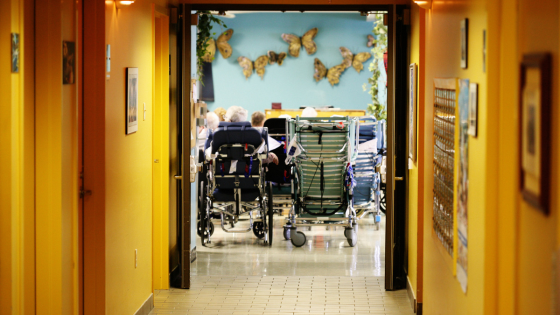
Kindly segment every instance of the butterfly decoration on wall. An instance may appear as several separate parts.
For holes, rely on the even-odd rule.
[[[267,54],[269,59],[269,63],[271,64],[278,63],[279,67],[280,66],[283,64],[283,60],[286,58],[287,54],[284,52],[282,52],[278,54],[276,52],[272,51],[268,51]]]
[[[309,56],[315,53],[317,49],[316,45],[313,39],[316,35],[318,31],[318,28],[313,28],[306,32],[301,38],[295,35],[291,34],[283,33],[281,36],[283,40],[289,43],[289,54],[294,57],[298,57],[302,45],[306,50]]]
[[[339,78],[346,68],[344,63],[340,64],[329,69],[327,69],[321,61],[317,58],[314,59],[315,72],[313,77],[317,83],[326,76],[328,80],[332,86],[339,83]]]
[[[371,47],[376,45],[376,41],[373,35],[367,35],[367,47]]]
[[[370,57],[371,59],[371,54],[367,52],[362,52],[355,55],[348,49],[345,47],[340,47],[339,49],[343,57],[343,64],[345,67],[345,69],[350,68],[348,67],[353,66],[355,70],[359,73],[363,68],[363,63],[369,59]]]
[[[269,56],[263,55],[257,58],[253,63],[248,57],[241,56],[237,59],[239,64],[243,69],[243,73],[247,80],[251,76],[254,69],[258,75],[263,79],[265,72],[265,67],[269,62]]]
[[[226,59],[231,56],[233,51],[231,46],[228,42],[231,37],[232,37],[233,33],[233,29],[228,29],[217,38],[216,42],[213,37],[209,37],[207,43],[208,45],[206,49],[206,53],[203,57],[204,62],[211,62],[215,59],[216,48],[219,50],[223,58]]]

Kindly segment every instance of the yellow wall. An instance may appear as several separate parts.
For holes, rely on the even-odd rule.
[[[62,40],[77,42],[76,34],[77,22],[75,18],[75,10],[81,7],[81,2],[48,0],[36,3],[36,11],[45,13],[36,15],[36,25],[40,25],[36,30],[36,51],[41,53],[36,56],[35,80],[36,84],[36,166],[36,262],[37,312],[49,314],[69,314],[77,310],[76,291],[77,286],[78,250],[76,239],[77,235],[77,199],[78,195],[77,138],[78,127],[76,94],[80,87],[79,73],[76,68],[74,84],[62,85]],[[80,47],[76,45],[76,52],[80,52]]]
[[[18,144],[21,133],[20,126],[21,122],[20,113],[23,104],[20,100],[21,78],[24,72],[20,70],[20,74],[12,74],[10,66],[11,62],[10,41],[6,41],[1,44],[2,50],[0,54],[0,93],[3,99],[0,105],[3,114],[0,120],[0,168],[0,313],[9,313],[14,309],[18,309],[22,297],[19,291],[21,284],[21,273],[19,268],[21,261],[20,235],[22,208],[20,202],[20,186],[21,182],[20,173],[20,151]],[[19,1],[3,1],[0,5],[0,33],[3,38],[10,38],[10,33],[15,32],[21,34],[20,17],[18,10],[20,5]]]
[[[408,170],[407,227],[408,272],[408,281],[415,298],[419,303],[417,291],[418,289],[418,246],[417,242],[419,229],[418,228],[418,217],[419,213],[418,196],[418,156],[419,152],[418,139],[418,110],[421,108],[420,103],[425,93],[420,88],[418,81],[421,78],[420,71],[425,66],[421,64],[420,55],[424,53],[420,49],[421,23],[420,18],[424,13],[417,5],[411,5],[411,19],[409,47],[410,53],[409,60],[409,64],[415,63],[418,67],[418,72],[417,81],[416,116],[417,144],[416,163],[409,159],[409,165],[412,167]]]
[[[549,314],[553,305],[553,286],[557,286],[554,279],[555,272],[553,262],[559,246],[558,210],[560,206],[558,196],[560,175],[558,166],[560,142],[559,133],[560,113],[558,107],[559,91],[558,86],[559,28],[559,3],[553,0],[534,2],[523,0],[506,0],[488,3],[489,16],[495,17],[489,23],[488,79],[489,87],[488,101],[497,105],[488,109],[494,117],[498,117],[495,125],[489,125],[488,158],[494,158],[494,162],[488,164],[489,184],[495,187],[495,194],[489,194],[487,204],[487,249],[486,274],[496,276],[487,278],[485,310],[487,314]],[[552,54],[552,75],[551,82],[552,91],[550,143],[552,165],[547,171],[551,173],[550,188],[551,195],[550,206],[551,212],[547,217],[523,201],[520,194],[519,159],[519,66],[524,53],[548,52]],[[556,305],[556,314],[560,308]]]
[[[518,59],[524,54],[535,52],[550,52],[552,56],[552,87],[555,87],[552,93],[551,114],[551,146],[551,165],[548,171],[551,175],[550,185],[551,195],[551,212],[549,216],[544,215],[519,199],[519,227],[518,234],[519,242],[518,246],[517,295],[519,299],[516,309],[520,314],[533,313],[549,313],[552,297],[553,271],[551,267],[555,252],[558,248],[556,229],[557,225],[558,209],[560,209],[560,169],[557,162],[560,161],[560,117],[558,81],[559,77],[558,67],[560,26],[559,21],[559,2],[550,0],[534,2],[526,0],[519,0],[518,5]],[[512,153],[513,148],[518,149],[517,145],[513,144],[510,148],[504,148],[505,154],[500,156],[500,160],[505,160],[506,154]],[[506,125],[514,130],[518,130],[517,120],[513,120]],[[505,138],[501,133],[500,139]],[[518,199],[520,194],[515,194]]]
[[[10,41],[2,41],[0,81],[3,96],[0,138],[1,165],[0,170],[0,219],[1,225],[0,244],[0,314],[70,314],[76,310],[77,269],[76,216],[77,188],[75,184],[78,177],[76,163],[77,141],[76,98],[71,95],[78,89],[78,84],[62,87],[61,66],[62,39],[76,41],[73,31],[75,27],[73,5],[80,6],[80,2],[40,1],[34,9],[34,2],[26,0],[11,0],[0,3],[0,30],[3,38],[10,38],[10,32],[20,33],[20,72],[12,74],[10,70]],[[48,13],[58,13],[45,20],[46,14],[34,16],[35,10]],[[43,52],[36,60],[34,52],[37,47]],[[61,34],[63,23],[71,33]],[[41,27],[34,28],[36,20]]]
[[[62,40],[76,41],[74,30],[77,26],[74,9],[80,6],[80,2],[40,1],[34,6],[34,2],[26,0],[2,1],[0,30],[5,38],[10,38],[10,32],[20,33],[20,72],[12,74],[10,70],[10,41],[2,42],[0,77],[3,99],[0,138],[1,147],[0,190],[0,221],[2,225],[0,237],[0,291],[0,314],[70,314],[77,310],[77,212],[77,102],[75,94],[79,87],[79,82],[63,87],[61,71]],[[50,19],[45,19],[46,14],[34,16],[35,11],[54,13]],[[40,49],[43,53],[35,59],[35,49]],[[34,28],[35,22],[42,27]]]
[[[138,1],[132,5],[116,9],[114,3],[106,3],[106,43],[111,45],[111,68],[110,77],[106,82],[105,119],[106,179],[106,306],[107,314],[133,314],[152,293],[152,102],[153,98],[152,85],[152,8],[148,1]],[[126,67],[138,67],[138,132],[129,135],[125,135]],[[135,267],[135,249],[138,254],[137,267]],[[146,107],[145,120],[143,117],[144,103]]]
[[[418,124],[425,126],[419,132],[424,143],[422,169],[424,176],[420,179],[425,188],[423,199],[424,216],[423,283],[423,306],[426,314],[479,314],[483,312],[484,288],[485,219],[484,214],[486,183],[486,128],[487,124],[486,75],[482,69],[482,60],[483,32],[487,24],[486,5],[484,1],[450,2],[434,1],[431,10],[426,11],[426,45],[424,95],[425,105],[423,113],[419,114],[424,121]],[[468,242],[468,285],[467,294],[463,293],[453,273],[455,261],[441,247],[432,227],[433,205],[433,163],[433,79],[446,77],[454,77],[471,80],[479,85],[479,95],[478,138],[469,138],[469,188],[468,207],[469,211]],[[469,40],[468,69],[460,69],[460,21],[465,18],[469,19]]]
[[[536,2],[525,0],[518,0],[517,4],[518,10],[518,19],[517,23],[518,37],[517,48],[511,52],[517,51],[517,57],[520,61],[523,54],[538,52],[550,52],[552,56],[552,76],[550,84],[552,88],[551,118],[550,169],[545,171],[550,172],[551,176],[550,184],[551,198],[550,203],[551,213],[547,217],[521,200],[519,193],[515,193],[519,188],[508,186],[514,194],[513,200],[519,202],[511,207],[518,210],[518,226],[517,237],[519,241],[516,254],[517,260],[517,290],[516,295],[519,299],[515,309],[522,314],[531,312],[538,313],[550,313],[550,301],[552,300],[553,270],[551,266],[555,253],[558,248],[557,235],[557,212],[560,207],[560,169],[557,162],[560,158],[560,113],[559,102],[560,90],[558,89],[559,75],[558,67],[560,26],[559,21],[559,2],[550,0]],[[515,116],[511,120],[502,122],[504,130],[500,130],[500,139],[511,145],[500,150],[500,160],[505,162],[508,155],[518,152],[518,142],[514,143],[505,139],[510,132],[518,133],[519,125]],[[517,86],[511,78],[504,77],[502,83],[508,85]],[[517,114],[518,107],[516,102],[507,110],[513,110]],[[514,172],[514,183],[519,183],[518,172]],[[515,1],[506,1],[508,6],[514,6]],[[506,110],[505,106],[500,108],[502,114]],[[509,162],[517,159],[508,159]],[[511,166],[517,169],[516,165]]]

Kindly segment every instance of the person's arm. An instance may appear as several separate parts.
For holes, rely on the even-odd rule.
[[[279,160],[277,156],[274,153],[270,152],[269,153],[267,158],[263,160],[263,164],[268,164],[272,162],[277,165],[279,164]]]

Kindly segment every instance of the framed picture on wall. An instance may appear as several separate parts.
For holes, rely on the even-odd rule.
[[[469,95],[468,118],[468,134],[474,137],[478,136],[477,135],[477,122],[478,100],[478,87],[477,83],[470,83],[469,88]]]
[[[411,63],[409,70],[409,108],[408,113],[409,125],[408,123],[409,131],[408,141],[409,153],[409,158],[414,162],[416,162],[416,106],[417,92],[416,88],[417,84],[417,64]]]
[[[520,129],[521,149],[520,182],[523,199],[531,205],[545,214],[549,214],[549,185],[550,147],[549,143],[550,137],[551,75],[550,71],[551,63],[551,55],[544,54],[532,54],[524,55],[521,66],[520,87]]]
[[[138,129],[138,68],[127,68],[126,71],[126,123],[125,123],[127,135],[136,132]]]
[[[468,65],[468,19],[465,19],[461,21],[461,68],[466,69]]]
[[[74,84],[75,80],[75,42],[63,41],[63,84]]]
[[[20,53],[19,55],[20,49],[20,35],[17,33],[11,33],[11,72],[14,73],[19,73],[19,59]]]

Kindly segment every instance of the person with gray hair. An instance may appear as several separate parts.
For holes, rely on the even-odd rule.
[[[302,112],[302,117],[317,117],[317,112],[314,108],[310,107],[306,107]]]
[[[219,123],[219,118],[217,114],[213,112],[208,112],[206,117],[207,121],[207,126],[210,130],[214,130],[218,127]]]
[[[226,112],[225,116],[224,118],[226,122],[239,122],[246,121],[247,119],[248,111],[239,106],[231,106]]]
[[[209,134],[209,130],[213,131],[218,128],[219,122],[219,118],[216,113],[212,112],[208,112],[206,115],[206,119],[207,125],[206,127],[202,127],[198,135],[198,139],[197,146],[202,150],[207,139]]]

